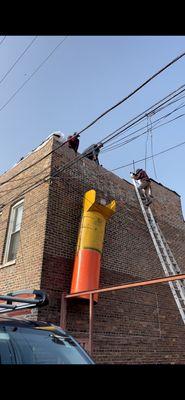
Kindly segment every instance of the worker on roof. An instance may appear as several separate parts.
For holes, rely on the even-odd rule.
[[[72,135],[69,135],[67,139],[68,140],[68,144],[69,148],[72,148],[75,152],[76,154],[79,146],[79,139],[80,135],[76,132]]]
[[[152,197],[150,193],[151,191],[151,181],[146,172],[142,169],[138,169],[137,168],[136,173],[132,173],[132,175],[133,179],[138,180],[142,181],[141,182],[138,187],[139,192],[142,200],[146,200],[145,205],[148,206],[152,203]]]
[[[99,144],[94,144],[87,148],[83,153],[88,159],[95,161],[97,165],[99,165],[99,161],[98,157],[100,150],[100,148],[104,145],[101,143],[97,143]]]

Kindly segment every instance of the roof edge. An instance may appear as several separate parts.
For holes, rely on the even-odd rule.
[[[181,197],[177,192],[171,189],[159,182],[151,178],[150,177],[151,181],[152,181],[156,183],[161,186],[162,186],[166,189],[174,193],[178,196]]]
[[[55,137],[58,137],[59,140],[65,137],[64,136],[61,132],[59,132],[57,131],[52,133],[43,141],[35,148],[31,151],[29,152],[16,163],[1,174],[0,173],[0,178],[8,172],[9,172],[23,161],[28,157],[33,154],[37,151],[39,150],[46,145],[49,141]]]

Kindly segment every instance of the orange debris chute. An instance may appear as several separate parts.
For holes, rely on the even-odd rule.
[[[86,191],[83,202],[83,211],[79,233],[73,273],[71,287],[71,294],[83,291],[93,290],[99,288],[100,265],[106,222],[115,212],[116,204],[114,199],[110,204],[106,205],[104,199],[100,203],[96,202],[96,190],[91,190],[87,192]],[[89,294],[85,295],[80,295],[77,297],[89,299]],[[94,301],[98,301],[98,294],[94,294]]]

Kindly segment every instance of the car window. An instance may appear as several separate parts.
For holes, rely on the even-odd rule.
[[[0,362],[3,364],[11,364],[15,363],[22,364],[91,364],[91,360],[76,342],[71,337],[60,332],[59,330],[55,331],[48,331],[30,328],[8,326],[3,328],[0,326]]]
[[[11,343],[9,334],[4,331],[0,331],[0,364],[15,364],[16,362],[14,350]]]

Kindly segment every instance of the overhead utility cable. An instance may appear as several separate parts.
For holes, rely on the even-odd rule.
[[[58,175],[59,172],[62,172],[72,167],[78,161],[84,158],[89,153],[85,152],[84,153],[79,155],[72,160],[67,163],[65,163],[65,165],[61,167],[53,173],[51,174],[49,174],[43,178],[42,178],[38,181],[34,183],[27,188],[16,197],[14,197],[10,198],[6,205],[10,203],[14,200],[16,200],[20,198],[22,198],[22,196],[31,190],[49,181],[53,178]]]
[[[100,119],[108,113],[130,98],[142,88],[146,85],[157,76],[169,67],[176,62],[181,58],[185,56],[185,52],[184,52],[178,56],[169,63],[162,68],[154,74],[149,78],[147,80],[128,95],[125,97],[120,101],[110,108],[104,112],[98,117],[88,125],[80,131],[77,133],[79,134],[83,132],[93,125]]]
[[[39,36],[35,36],[33,39],[21,54],[10,68],[6,73],[0,80],[0,84],[4,81],[7,76],[12,70],[15,66],[20,60],[32,45],[34,42],[38,37]]]
[[[10,102],[23,88],[32,78],[40,69],[48,60],[59,47],[59,45],[60,47],[65,40],[66,40],[67,36],[62,40],[58,43],[58,44],[49,54],[39,65],[32,73],[23,83],[13,94],[7,101],[0,109],[1,112]]]
[[[23,187],[31,180],[35,178],[42,173],[50,168],[49,166],[45,168],[45,169],[38,173],[34,175],[29,176],[28,179],[25,180],[22,178],[23,183],[10,189],[1,191],[2,195],[1,197],[0,195],[0,200],[2,203],[2,199],[8,194],[19,188]],[[124,137],[124,141],[124,142],[118,145],[116,145],[109,149],[104,150],[107,151],[111,151],[119,147],[121,147],[129,143],[143,135],[149,131],[147,130],[136,136],[127,140],[125,140],[128,137],[137,132],[141,130],[146,127],[143,127]],[[85,155],[83,154],[79,155],[76,159],[71,161],[63,166],[62,165],[62,169],[69,166],[69,167],[77,161],[84,157]],[[161,126],[165,125],[185,115],[185,114],[182,114],[170,120],[165,123],[158,125],[152,129],[157,129]],[[166,117],[167,116],[162,116],[153,123],[156,124],[162,119]],[[41,182],[43,178],[36,182],[36,183]],[[60,171],[58,170],[57,169],[56,174]],[[10,199],[14,201],[14,197]],[[31,187],[32,187],[36,184],[32,184]],[[167,115],[173,114],[172,113],[172,112],[168,114]],[[48,178],[51,175],[47,175]]]
[[[117,148],[120,147],[121,147],[135,140],[143,135],[147,133],[147,130],[143,132],[142,133],[127,140],[126,140],[120,144],[116,146],[111,149],[107,150],[108,151],[112,151]],[[170,123],[171,122],[176,120],[185,116],[185,113],[181,114],[174,118],[162,124],[156,126],[152,129],[154,130],[158,129],[160,127]],[[129,134],[128,136],[130,136]]]
[[[152,106],[137,116],[133,118],[126,123],[115,131],[111,133],[102,139],[101,142],[104,144],[110,141],[121,134],[123,132],[132,126],[146,118],[149,113],[149,109],[151,113],[152,112],[156,112],[159,108],[159,112],[162,106],[172,100],[173,98],[178,96],[185,91],[185,88],[178,93],[173,95],[170,99],[166,100],[161,104],[158,107],[154,108],[157,104],[161,103],[162,100],[156,103]],[[163,101],[165,99],[164,97]],[[124,128],[125,129],[123,129],[120,128]],[[130,124],[129,126],[127,125]],[[184,84],[183,86],[185,86]],[[117,134],[114,134],[115,133]]]
[[[159,155],[167,152],[175,148],[179,147],[183,145],[185,145],[185,141],[166,149],[160,152],[155,154],[152,156],[148,156],[147,159],[149,159],[153,157],[155,157]],[[25,209],[25,211],[39,203],[44,200],[48,198],[48,193],[47,196],[46,196],[41,199],[37,201],[33,204],[31,206],[27,206]],[[130,166],[133,166],[133,162],[131,162],[127,164],[116,168],[112,170],[107,172],[107,173],[112,172],[116,170]],[[134,163],[138,163],[145,160],[145,158],[142,159],[134,161],[136,162]],[[21,193],[15,200],[22,196],[25,193]],[[34,186],[36,187],[45,182],[38,182],[39,184]],[[30,188],[24,192],[28,192],[32,189],[30,186]],[[5,223],[9,220],[7,219],[2,221]],[[9,201],[3,206],[5,206],[11,202]],[[0,231],[2,231],[7,228],[1,228]],[[30,219],[30,215],[28,215],[29,220]],[[36,212],[33,212],[33,217],[35,213]],[[101,175],[106,175],[106,173],[105,173]],[[42,204],[41,207],[43,207]],[[44,206],[45,208],[45,205]],[[40,213],[40,210],[39,211]]]
[[[133,123],[126,127],[126,128],[122,130],[125,131],[129,129],[134,125],[138,124],[143,119],[147,116],[147,112],[155,107],[155,106],[160,104],[159,108],[160,107],[172,100],[172,99],[180,94],[185,91],[185,84],[184,84],[179,87],[179,88],[172,92],[156,103],[151,106],[143,112],[129,121],[129,122],[123,125],[122,127],[127,125],[138,118],[138,117],[142,116],[139,120]],[[24,172],[33,166],[37,164],[54,152],[58,151],[57,150],[68,142],[68,140],[67,140],[61,144],[54,149],[52,150],[35,162],[14,175],[5,181],[3,181],[0,185],[1,186],[7,183],[15,178],[23,172]],[[105,150],[103,148],[102,152],[106,151],[110,151],[108,149],[109,145]],[[144,127],[134,132],[135,133],[144,128]],[[166,99],[170,97],[170,96],[174,96],[167,100]],[[127,135],[124,139],[129,136],[131,135]],[[182,89],[180,92],[178,91]],[[109,146],[111,146],[114,144],[112,143],[113,144]],[[119,140],[124,140],[122,139],[121,139]]]
[[[161,102],[165,100],[167,100],[163,103],[164,104],[172,99],[167,99],[169,98],[169,97],[173,98],[177,96],[181,93],[185,91],[184,86],[185,88],[185,84],[184,84],[179,87],[179,88],[174,91],[173,91],[166,96],[162,99],[160,100],[138,115],[130,120],[130,121],[121,126],[112,132],[102,139],[103,140],[105,141],[108,138],[130,123],[132,122],[137,118],[144,115],[144,118],[148,112],[149,113],[150,110],[161,103]],[[184,90],[182,90],[179,92],[180,89],[182,89]],[[177,93],[178,92],[180,93]]]
[[[185,145],[185,141],[183,142],[182,142],[176,145],[166,149],[160,152],[147,157],[147,159],[149,159],[153,157],[155,157],[159,155],[167,152],[175,148],[179,147],[183,145]],[[119,169],[125,168],[129,166],[133,165],[133,162],[132,162],[129,163],[113,169],[112,168],[111,172],[115,171]],[[134,163],[138,163],[145,160],[145,158],[144,158],[134,161]]]
[[[107,146],[102,152],[104,152],[111,151],[124,145],[136,139],[147,132],[148,131],[145,131],[140,135],[134,136],[133,139],[132,139],[125,141],[125,139],[146,128],[148,129],[148,122],[147,125],[142,127],[127,135],[120,139],[115,141],[112,145]],[[1,190],[2,196],[0,196],[0,201],[8,193],[12,192],[18,189],[19,188],[24,187],[28,182],[44,172],[45,171],[49,169],[50,168],[49,166],[34,175],[29,175],[25,181],[25,178],[15,180],[20,182],[20,185],[14,187],[10,189],[5,190]],[[155,125],[165,118],[181,108],[185,107],[184,103],[183,103],[175,109],[159,118],[154,121],[154,125]],[[163,125],[162,123],[161,125],[157,125],[157,128]],[[173,119],[167,122],[168,123],[174,120]],[[122,141],[121,143],[117,144],[115,143]],[[61,157],[60,153],[58,157]],[[147,157],[147,154],[144,155]],[[145,169],[146,171],[146,166]]]
[[[68,138],[67,140],[58,146],[54,149],[49,152],[34,163],[25,168],[21,171],[13,175],[13,176],[6,180],[0,183],[0,187],[1,186],[7,183],[19,175],[23,172],[27,170],[32,167],[32,166],[37,164],[54,152],[55,152],[60,148],[66,144],[69,140]],[[143,114],[150,110],[153,107],[160,103],[167,98],[178,91],[182,88],[185,87],[185,84],[183,84],[176,90],[172,92],[161,100],[156,103],[140,114],[138,115],[140,116],[135,117],[123,126],[129,125],[128,124],[133,121],[137,118],[142,115],[141,119],[145,118],[145,114],[143,117]],[[184,88],[182,91],[175,95],[174,96],[174,97],[178,95],[185,90]],[[80,133],[77,133],[77,134],[73,136],[76,136]],[[104,139],[105,139],[108,137],[106,136]],[[170,100],[166,100],[166,102],[168,101]],[[132,125],[134,125],[133,123]],[[118,129],[120,129],[119,127]],[[110,136],[109,134],[108,136]]]
[[[3,39],[0,41],[0,45],[3,43],[6,37],[6,34]]]
[[[139,137],[148,132],[148,125],[145,125],[138,129],[133,131],[120,139],[115,141],[111,144],[105,147],[102,151],[102,153],[108,152],[123,146],[125,144]],[[184,102],[183,105],[181,105],[175,109],[159,118],[154,121],[153,124],[156,127],[153,129],[157,129],[159,127],[169,123],[170,122],[184,115],[185,114],[182,114],[170,120],[165,123],[158,125],[158,123],[162,120],[166,118],[178,110],[185,107],[185,106]],[[147,128],[147,130],[146,130],[139,135],[135,136],[129,140],[125,141],[127,138],[132,136],[138,132],[143,130],[143,129]]]

